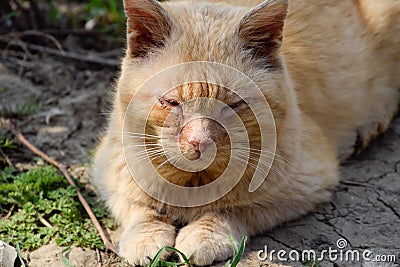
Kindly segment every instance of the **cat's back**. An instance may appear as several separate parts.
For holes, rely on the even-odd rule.
[[[400,65],[400,32],[400,2],[395,0],[376,1],[372,0],[337,1],[329,0],[320,1],[314,0],[297,0],[290,2],[288,17],[286,21],[283,46],[282,48],[290,75],[295,85],[302,110],[307,113],[317,122],[327,135],[338,147],[342,157],[347,157],[351,153],[359,134],[359,129],[366,129],[361,139],[368,138],[385,130],[397,108]]]

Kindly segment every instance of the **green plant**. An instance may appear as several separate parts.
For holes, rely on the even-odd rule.
[[[305,264],[304,266],[307,267],[318,267],[320,266],[320,262],[319,262],[316,260],[308,260]]]
[[[21,105],[18,105],[12,108],[5,106],[7,107],[1,107],[0,110],[0,116],[2,116],[8,118],[17,118],[22,117],[33,114],[34,113],[38,111],[42,108],[41,104],[35,100],[31,100]]]
[[[56,4],[54,0],[53,0],[51,1],[50,1],[48,9],[49,15],[48,14],[49,18],[50,25],[54,25],[56,24],[58,19],[59,19],[60,15],[57,8]]]
[[[18,11],[12,11],[14,12],[10,12],[0,17],[0,22],[1,22],[5,21],[14,17],[16,17],[20,14],[19,13]]]
[[[190,262],[190,258],[189,258],[183,253],[175,248],[167,246],[163,248],[158,252],[149,265],[149,267],[153,267],[170,266],[178,266],[185,265],[192,266],[192,264]],[[160,257],[167,251],[171,251],[176,253],[182,257],[183,261],[184,262],[180,262],[166,261],[160,260]],[[173,260],[178,260],[179,258],[175,259]]]
[[[71,245],[103,249],[105,248],[94,226],[78,200],[75,188],[69,186],[65,180],[54,167],[48,166],[37,167],[29,171],[21,173],[9,166],[0,172],[0,217],[9,214],[0,220],[0,239],[13,245],[19,244],[22,249],[32,250],[48,243],[54,239],[59,246]],[[107,212],[97,202],[93,209],[97,217],[104,216]],[[102,222],[108,223],[109,219],[105,218]]]
[[[0,138],[0,148],[7,148],[12,149],[17,148],[17,146],[13,141],[6,138],[7,139]]]
[[[31,100],[21,105],[16,107],[15,111],[12,113],[17,116],[24,116],[32,114],[40,110],[42,105],[35,100]]]
[[[234,241],[232,237],[230,237],[232,246],[233,246],[234,251],[234,255],[231,264],[230,260],[223,266],[226,267],[236,267],[243,255],[245,249],[245,245],[247,240],[247,237],[243,237],[241,243],[239,247],[237,247],[237,245],[235,241]]]
[[[167,246],[161,249],[152,260],[148,267],[164,267],[181,266],[185,265],[190,267],[194,267],[190,262],[191,257],[187,257],[184,253],[180,251],[175,248]],[[239,248],[231,236],[230,238],[231,242],[234,251],[234,255],[232,259],[227,262],[223,267],[236,267],[243,255],[245,249],[245,245],[248,237],[243,237]],[[166,261],[160,260],[161,256],[167,251],[171,251],[182,257],[183,262],[179,262],[179,257],[172,258],[171,261]]]
[[[105,33],[119,33],[124,31],[125,27],[125,20],[126,20],[123,9],[122,1],[114,0],[90,0],[86,6],[86,10],[88,14],[88,20],[94,20],[98,25],[99,30]]]
[[[66,248],[62,250],[61,254],[61,258],[63,263],[65,267],[74,267],[74,265],[69,259],[66,255],[70,250],[71,248],[71,246],[70,246],[66,247]]]
[[[16,247],[16,249],[17,255],[21,265],[19,266],[23,267],[26,267],[25,262],[23,258],[19,244],[17,242]]]

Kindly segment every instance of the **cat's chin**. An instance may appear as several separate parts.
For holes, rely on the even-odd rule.
[[[204,156],[202,160],[202,153],[201,152],[193,151],[194,152],[186,153],[185,152],[184,157],[188,160],[190,161],[203,160],[204,162]]]
[[[207,185],[213,182],[219,178],[226,168],[223,164],[216,166],[217,165],[212,165],[207,168],[204,168],[201,166],[196,167],[195,165],[189,166],[180,166],[179,168],[170,166],[168,167],[168,171],[160,173],[165,180],[176,185],[186,187],[197,187]],[[209,164],[206,162],[201,162],[201,157],[198,163]]]
[[[177,170],[175,174],[170,177],[165,177],[163,178],[175,185],[185,187],[198,187],[207,185],[219,178],[215,177],[204,171],[195,172],[191,173],[185,173],[185,175],[179,176],[181,178],[177,180],[175,175],[179,175],[182,174],[182,171]]]
[[[198,175],[199,175],[199,173],[203,171],[212,170],[212,165],[214,158],[210,158],[199,153],[199,155],[194,155],[193,158],[186,158],[187,160],[186,161],[182,161],[175,165],[175,168],[181,171],[192,173]]]

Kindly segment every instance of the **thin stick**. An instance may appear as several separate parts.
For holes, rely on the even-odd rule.
[[[11,161],[7,155],[1,150],[3,149],[0,149],[0,153],[6,162],[10,167],[13,167],[13,165]]]
[[[354,181],[346,180],[342,180],[344,181],[340,181],[340,184],[348,185],[353,186],[367,187],[371,188],[375,188],[374,186],[366,183],[363,183]]]
[[[49,156],[37,148],[32,144],[17,130],[15,126],[12,130],[19,141],[23,144],[34,153],[48,162],[60,170],[71,186],[75,187],[78,197],[81,203],[84,207],[87,213],[94,224],[99,233],[104,244],[105,248],[113,252],[118,255],[118,251],[114,245],[109,241],[103,229],[97,219],[86,200],[81,193],[75,182],[69,174],[66,166],[49,157]]]
[[[39,217],[40,223],[41,221],[43,225],[44,224],[46,227],[50,228],[53,228],[53,226],[46,220],[45,219],[42,215],[37,216]]]
[[[15,208],[15,204],[13,204],[10,209],[6,216],[5,215],[4,219],[7,219],[11,217],[12,213],[13,212]]]
[[[27,30],[29,31],[25,31],[18,34],[19,37],[26,36],[36,36],[43,37],[51,41],[55,45],[57,49],[62,51],[63,49],[63,48],[60,42],[53,36],[49,34],[43,32],[32,30]]]
[[[42,46],[33,44],[27,44],[28,49],[31,50],[40,52],[55,56],[62,57],[68,59],[79,61],[83,62],[82,61],[94,64],[116,68],[120,65],[120,61],[112,59],[102,58],[98,55],[94,55],[78,53],[70,51],[62,51],[55,49]]]
[[[20,40],[16,41],[7,36],[5,37],[0,36],[0,42],[6,43],[8,45],[12,44],[13,45],[17,45],[21,47],[25,52],[34,51],[47,54],[54,56],[77,61],[90,63],[92,64],[96,64],[113,68],[118,68],[120,64],[120,60],[117,60],[103,57],[99,54],[86,54],[56,49],[34,44],[27,43]]]

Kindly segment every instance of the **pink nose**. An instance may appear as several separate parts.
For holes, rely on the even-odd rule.
[[[197,152],[200,153],[205,150],[207,146],[211,144],[213,141],[211,139],[207,138],[200,140],[196,138],[197,139],[192,139],[188,140],[188,143],[192,145],[193,149]]]
[[[200,153],[200,142],[197,140],[189,140],[188,143],[192,145],[193,149],[197,152]]]

